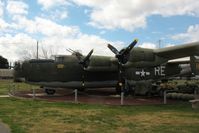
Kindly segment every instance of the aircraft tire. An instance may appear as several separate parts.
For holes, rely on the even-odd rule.
[[[53,89],[45,89],[45,91],[47,94],[48,95],[54,95],[56,91]]]

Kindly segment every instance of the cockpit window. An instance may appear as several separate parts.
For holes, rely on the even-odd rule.
[[[55,62],[64,62],[64,57],[55,57]]]

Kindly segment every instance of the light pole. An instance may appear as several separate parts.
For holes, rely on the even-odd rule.
[[[38,60],[38,51],[39,45],[38,47],[39,41],[37,39],[37,55],[36,56]]]

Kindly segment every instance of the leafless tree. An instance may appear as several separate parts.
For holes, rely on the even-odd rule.
[[[59,54],[57,52],[57,48],[53,48],[53,47],[46,48],[42,47],[41,49],[40,58],[47,59],[51,59],[52,58],[52,54],[53,55]]]
[[[52,57],[52,55],[56,55],[58,51],[57,52],[57,48],[51,47],[44,47],[42,46],[39,50],[38,54],[38,58],[41,59],[51,59]],[[26,60],[35,59],[37,58],[37,54],[36,50],[32,50],[32,49],[30,50],[24,50],[20,53],[22,56],[22,60]]]

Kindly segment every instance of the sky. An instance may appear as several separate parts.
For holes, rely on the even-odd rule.
[[[6,58],[10,61],[22,60],[35,57],[37,42],[38,40],[39,48],[39,57],[42,58],[57,54],[61,55],[70,53],[66,49],[78,50],[84,54],[87,54],[91,49],[95,49],[93,54],[98,55],[102,55],[113,56],[113,53],[107,48],[107,44],[110,43],[118,49],[121,49],[127,46],[136,38],[139,40],[137,47],[153,48],[166,47],[176,45],[180,45],[185,43],[199,41],[199,1],[195,0],[166,0],[162,1],[158,0],[0,0],[0,55]]]

